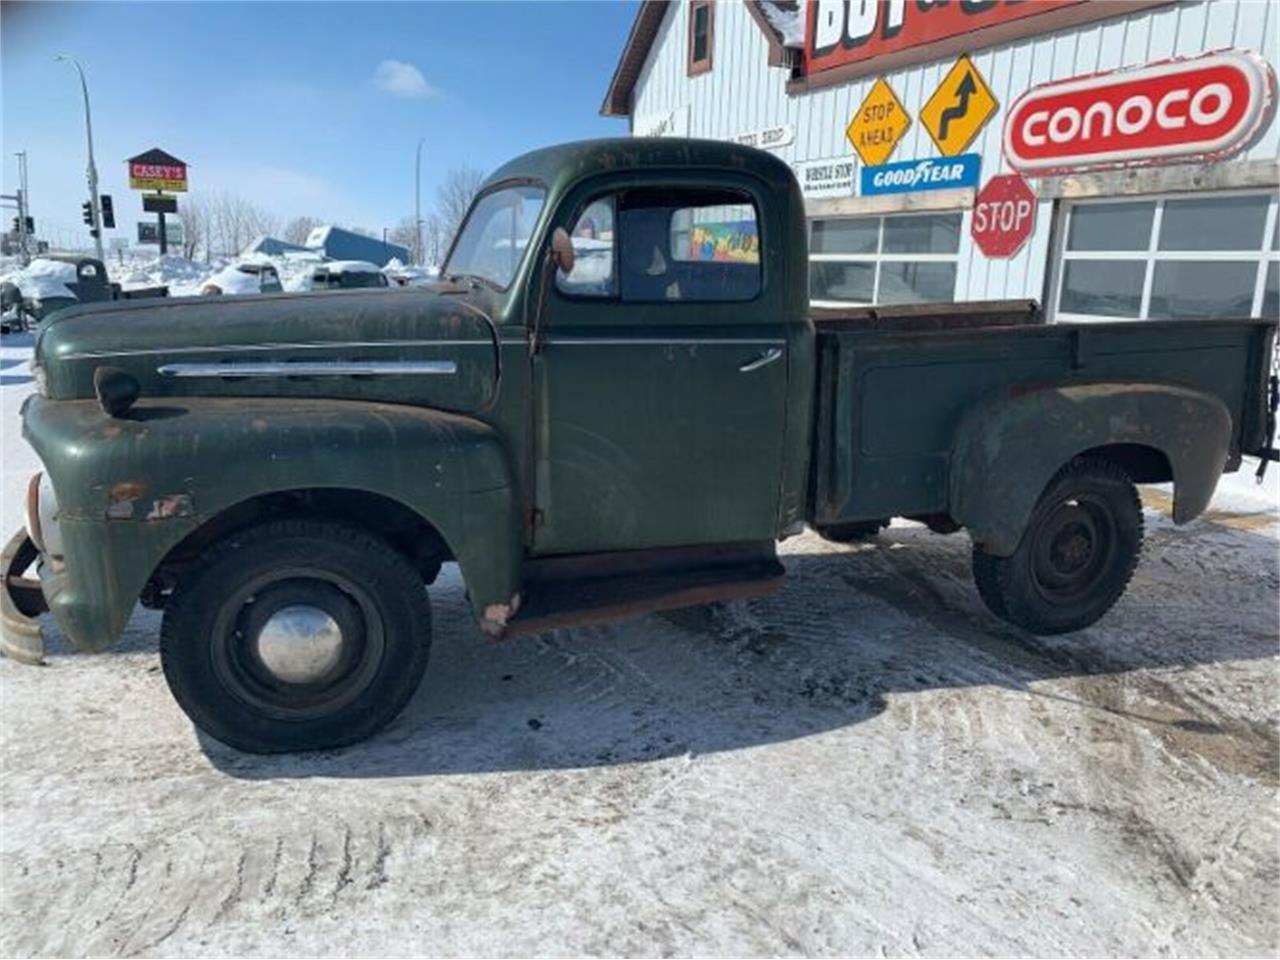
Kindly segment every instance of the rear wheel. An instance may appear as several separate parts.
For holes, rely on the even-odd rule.
[[[1139,496],[1127,473],[1106,460],[1079,457],[1056,475],[1038,501],[1017,550],[1007,558],[994,556],[975,545],[973,557],[974,578],[980,595],[993,614],[1035,634],[1050,635],[1082,629],[1100,619],[1124,593],[1139,559],[1143,537],[1143,523]]]
[[[360,529],[334,523],[296,520],[270,523],[229,537],[177,585],[166,606],[161,636],[161,658],[167,680],[180,706],[200,729],[228,745],[247,752],[268,753],[338,747],[364,739],[391,721],[411,698],[425,669],[430,639],[430,613],[425,587],[413,567],[386,543]]]

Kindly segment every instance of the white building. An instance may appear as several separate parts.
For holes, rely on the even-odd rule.
[[[792,166],[804,185],[810,222],[811,296],[816,304],[1031,298],[1045,304],[1049,318],[1276,315],[1280,250],[1277,245],[1280,124],[1275,118],[1275,66],[1280,60],[1280,4],[1266,0],[1194,0],[1190,2],[941,0],[643,0],[605,99],[603,114],[629,117],[632,134],[743,140],[775,152]],[[988,256],[972,238],[977,190],[1017,164],[1035,195],[1025,240],[1011,256]],[[894,131],[882,101],[863,104],[882,78],[911,122],[888,156],[862,161],[845,133],[853,118],[868,109],[860,134],[867,152],[883,151]],[[1035,87],[1119,70],[1125,73],[1030,93]],[[979,77],[967,82],[960,56],[967,54]],[[1211,51],[1240,51],[1225,58],[1204,58]],[[998,240],[1019,242],[1016,226]]]

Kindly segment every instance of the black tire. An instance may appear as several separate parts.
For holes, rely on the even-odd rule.
[[[880,531],[890,525],[890,518],[868,521],[854,522],[823,527],[818,530],[819,535],[830,542],[841,543],[850,543],[864,541],[878,535]]]
[[[211,549],[199,565],[180,581],[166,605],[159,650],[166,679],[179,705],[198,728],[227,745],[250,753],[274,753],[334,748],[364,740],[391,721],[411,699],[425,670],[431,637],[430,608],[424,583],[409,562],[386,543],[362,529],[326,521],[290,520],[267,523],[232,535]]]
[[[1017,549],[1009,557],[997,557],[974,545],[973,574],[981,598],[993,614],[1036,635],[1052,635],[1080,630],[1099,620],[1125,592],[1139,559],[1143,540],[1143,518],[1137,490],[1128,475],[1115,464],[1097,458],[1077,458],[1054,477],[1036,504]]]

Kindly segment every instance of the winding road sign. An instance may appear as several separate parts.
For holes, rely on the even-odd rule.
[[[998,109],[998,103],[978,70],[967,56],[961,56],[920,111],[919,118],[943,156],[955,156],[964,152],[985,124]]]

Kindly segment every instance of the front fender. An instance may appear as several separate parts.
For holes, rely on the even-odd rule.
[[[415,407],[351,401],[285,399],[185,398],[178,402],[140,402],[122,418],[107,417],[93,401],[47,401],[33,397],[24,411],[25,433],[42,460],[58,497],[64,559],[47,558],[41,577],[47,600],[60,626],[79,648],[100,650],[118,637],[145,583],[168,552],[203,523],[239,503],[268,493],[315,488],[358,490],[385,496],[410,508],[435,527],[457,559],[477,613],[492,603],[510,603],[518,588],[520,552],[519,502],[513,490],[511,466],[500,437],[491,427],[468,417]]]
[[[956,435],[949,480],[950,515],[969,529],[974,541],[995,555],[1006,556],[1015,551],[1036,502],[1053,475],[1072,458],[1088,450],[1114,444],[1132,444],[1161,451],[1171,464],[1175,488],[1174,521],[1182,525],[1206,509],[1227,460],[1233,422],[1225,405],[1215,396],[1174,385],[1151,383],[1094,383],[1065,386],[1000,391],[975,405],[964,418]]]

